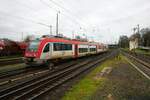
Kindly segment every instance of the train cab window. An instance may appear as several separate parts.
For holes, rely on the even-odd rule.
[[[49,42],[45,47],[43,51],[44,52],[48,52],[49,50]]]
[[[37,51],[38,47],[40,41],[35,40],[31,42],[27,48],[28,51]]]

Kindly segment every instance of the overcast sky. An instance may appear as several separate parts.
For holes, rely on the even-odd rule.
[[[23,33],[23,38],[27,35],[32,35],[30,34],[41,36],[39,35],[45,34],[49,34],[50,30],[49,27],[44,26],[37,23],[40,23],[53,26],[53,34],[55,34],[56,19],[56,15],[58,11],[60,11],[59,18],[59,33],[62,33],[67,36],[72,37],[72,32],[73,34],[83,36],[81,35],[85,34],[91,39],[93,38],[94,40],[105,43],[113,43],[117,41],[118,41],[119,36],[124,34],[130,36],[133,32],[132,28],[139,24],[141,28],[146,27],[150,27],[150,0],[0,0],[0,38],[4,38],[8,37],[8,38],[16,40],[21,40],[22,38],[22,31]]]

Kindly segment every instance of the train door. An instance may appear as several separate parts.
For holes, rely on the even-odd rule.
[[[78,57],[78,45],[76,43],[75,46],[74,51],[75,49],[74,53],[75,52],[74,54],[76,55],[73,56]]]
[[[96,53],[98,53],[98,48],[99,48],[97,44],[96,46]]]
[[[41,56],[42,59],[50,59],[52,50],[51,49],[51,44],[49,43],[47,43],[44,48]]]
[[[52,43],[49,43],[49,58],[51,58],[52,54],[52,49],[53,51],[52,47]]]

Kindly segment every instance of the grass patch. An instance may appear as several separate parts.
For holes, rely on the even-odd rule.
[[[150,51],[145,50],[138,48],[131,51],[134,52],[141,54],[150,55]],[[121,50],[129,52],[127,51],[130,51],[129,48],[121,48]]]
[[[139,49],[135,49],[135,52],[138,53],[143,54],[150,55],[150,51],[143,50],[138,48]]]
[[[129,51],[129,48],[120,48],[126,51]]]
[[[117,64],[121,61],[119,60],[122,60],[122,55],[120,55],[112,59],[108,60],[107,60],[104,62],[99,66],[95,69],[89,74],[81,80],[75,85],[72,87],[70,91],[66,93],[62,99],[65,100],[89,100],[91,96],[95,93],[97,89],[103,88],[108,79],[104,77],[98,80],[95,80],[94,78],[97,74],[101,72],[101,70],[105,67],[112,67],[113,64]]]

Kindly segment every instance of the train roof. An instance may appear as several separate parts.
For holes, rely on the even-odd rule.
[[[49,42],[61,42],[71,44],[83,44],[96,45],[100,45],[100,43],[94,42],[86,42],[77,40],[73,40],[61,38],[57,38],[53,37],[54,38],[43,38],[39,40],[42,42],[46,42],[44,43]]]

